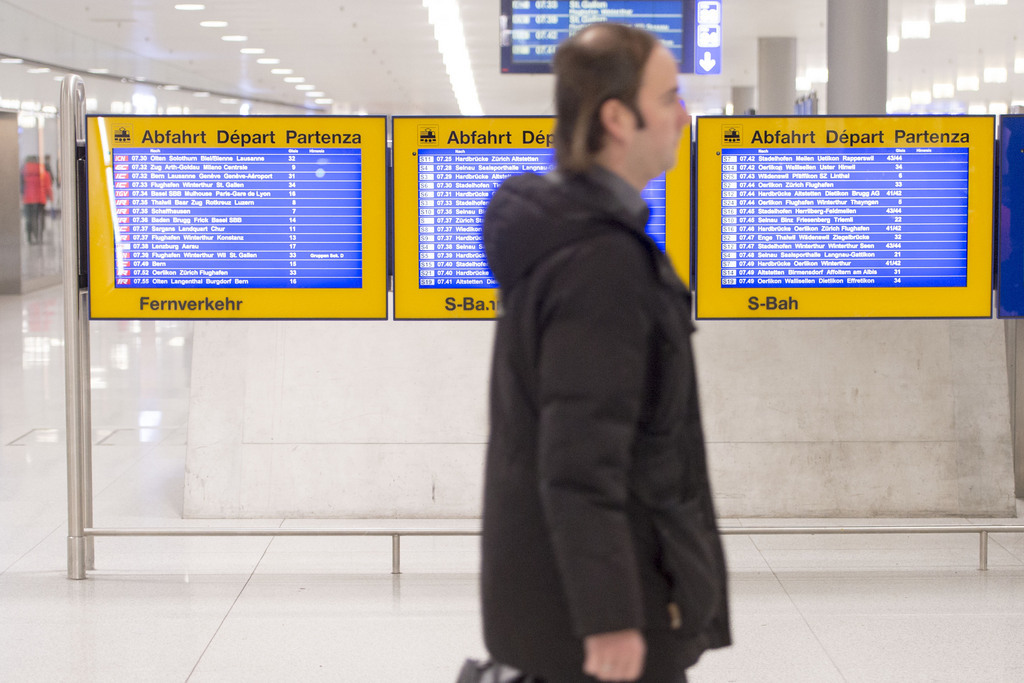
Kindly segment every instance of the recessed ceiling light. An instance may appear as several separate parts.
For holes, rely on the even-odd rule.
[[[926,39],[930,37],[930,23],[927,21],[914,21],[904,20],[901,25],[901,36],[904,40],[913,39]]]
[[[235,98],[221,98],[219,103],[226,104],[236,104],[240,101],[239,100]]]
[[[222,28],[227,26],[229,22],[218,20],[209,20],[200,22],[200,26],[206,28]]]
[[[21,64],[24,60],[20,58],[0,58],[0,63],[9,64]]]
[[[300,84],[295,86],[297,90],[315,90],[316,86],[311,84]]]
[[[990,68],[985,68],[983,74],[983,78],[986,83],[1005,83],[1007,80],[1007,70],[1002,67],[992,67]]]
[[[940,0],[936,4],[934,14],[935,23],[962,23],[966,22],[966,6],[963,0]]]
[[[177,10],[186,11],[200,11],[205,9],[205,5],[201,4],[177,4],[173,7]]]
[[[955,86],[951,83],[934,83],[932,89],[933,97],[937,99],[952,98],[955,96]]]
[[[270,65],[275,64],[279,64],[281,59],[275,58],[259,58],[256,63]]]
[[[808,68],[806,71],[806,77],[813,83],[828,83],[828,67],[817,67],[815,68]]]
[[[301,83],[305,81],[305,77],[295,76],[286,76],[283,80],[289,83]]]
[[[308,97],[322,97],[326,94],[325,93],[321,91],[309,91],[304,94]]]
[[[261,48],[243,48],[239,51],[243,54],[264,54],[266,49]]]
[[[210,93],[205,91],[199,91],[192,94],[196,97],[204,98],[210,96]]]
[[[898,112],[909,110],[911,103],[910,97],[893,97],[890,103],[893,111]]]
[[[36,74],[49,73],[50,69],[46,67],[36,67],[27,69],[27,73]]]
[[[220,38],[224,41],[231,42],[243,42],[248,40],[248,36],[238,35],[225,35]]]
[[[107,74],[109,73],[109,68],[92,68],[87,70],[89,73],[98,75]]]
[[[160,87],[163,89],[169,91],[176,91],[180,90],[180,86],[172,84],[167,84],[169,85],[164,85]]]
[[[271,74],[283,75],[292,74],[294,70],[287,68],[276,68],[271,70]]]
[[[957,78],[956,87],[958,91],[978,91],[980,86],[979,80],[977,76],[962,76]]]
[[[329,104],[333,103],[333,99],[329,98],[319,98],[315,100],[316,105],[317,104]]]

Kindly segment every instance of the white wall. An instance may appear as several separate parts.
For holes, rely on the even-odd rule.
[[[860,321],[708,322],[699,324],[698,359],[710,461],[720,514],[727,516],[842,516],[1015,515],[1012,446],[1008,400],[1004,324],[997,320]]]
[[[493,322],[368,322],[226,322],[195,323],[184,511],[187,517],[469,517],[478,515],[484,446],[487,436],[486,395]]]
[[[721,516],[839,516],[1013,515],[1015,509],[1005,349],[1002,321],[701,321],[695,340],[712,477]],[[203,322],[195,326],[185,499],[186,517],[478,517],[487,426],[487,390],[493,322]]]

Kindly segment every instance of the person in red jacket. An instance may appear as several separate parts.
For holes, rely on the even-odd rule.
[[[37,244],[42,243],[45,221],[45,206],[52,198],[52,177],[35,154],[27,157],[22,169],[21,178],[22,200],[26,217],[26,228],[29,244]]]

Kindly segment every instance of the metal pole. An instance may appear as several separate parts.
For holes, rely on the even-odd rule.
[[[1018,319],[1008,323],[1014,326],[1013,371],[1011,378],[1013,414],[1011,418],[1012,429],[1015,494],[1017,498],[1024,498],[1024,378],[1022,374],[1024,370],[1024,320]]]
[[[61,189],[63,236],[63,267],[66,433],[68,480],[68,579],[86,579],[86,539],[84,533],[82,490],[83,464],[81,454],[81,414],[79,404],[81,377],[80,371],[79,318],[79,271],[77,167],[78,126],[84,136],[84,83],[79,76],[69,75],[62,80],[59,131],[61,154],[60,164],[62,181]]]
[[[400,535],[394,534],[392,537],[392,574],[401,574],[400,565]]]
[[[979,535],[980,537],[979,562],[979,570],[984,571],[988,570],[988,541],[989,531],[981,531]]]
[[[85,289],[81,291],[79,312],[79,403],[82,435],[79,444],[82,465],[81,476],[81,496],[83,523],[86,528],[93,527],[93,482],[91,418],[91,365],[89,315],[89,290]],[[86,542],[86,570],[95,570],[95,544],[94,537],[88,536]]]

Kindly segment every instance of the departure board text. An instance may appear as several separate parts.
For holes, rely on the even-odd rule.
[[[798,148],[775,149],[746,148],[721,151],[721,284],[722,288],[833,287],[964,287],[967,282],[969,151],[968,147],[880,147],[868,149]]]
[[[528,172],[544,174],[552,168],[555,159],[550,149],[470,149],[418,149],[419,287],[425,289],[470,288],[494,288],[498,286],[487,264],[483,243],[483,218],[492,195],[506,178]],[[646,232],[664,252],[666,236],[666,200],[665,176],[661,175],[647,185],[641,194],[651,210]]]
[[[361,288],[363,276],[362,213],[362,153],[360,149],[294,148],[136,148],[116,147],[112,150],[115,214],[116,288]]]

